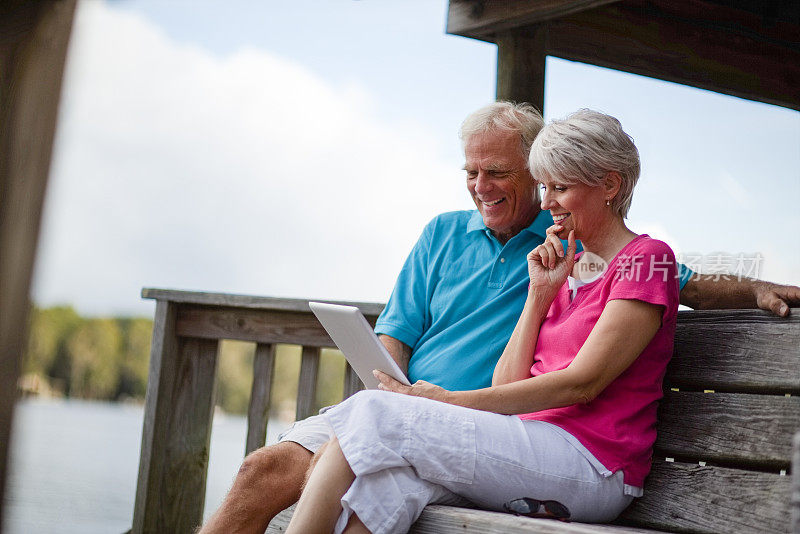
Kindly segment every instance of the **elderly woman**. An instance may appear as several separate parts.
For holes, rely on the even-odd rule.
[[[453,392],[420,381],[409,388],[378,372],[382,391],[363,391],[324,414],[336,435],[321,455],[301,497],[289,527],[289,532],[405,532],[429,503],[473,503],[485,509],[500,510],[505,502],[522,497],[557,501],[567,507],[574,521],[601,522],[613,520],[642,491],[655,440],[656,411],[666,365],[671,355],[679,299],[674,256],[667,244],[630,231],[624,223],[640,168],[637,148],[616,119],[588,109],[545,126],[531,148],[529,166],[543,193],[542,208],[550,210],[556,223],[548,230],[548,239],[528,255],[531,284],[521,317],[494,372],[492,388]],[[576,238],[581,240],[585,252],[576,255]],[[566,253],[560,239],[569,240]]]

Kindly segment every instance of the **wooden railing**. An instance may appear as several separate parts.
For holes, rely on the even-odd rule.
[[[191,532],[202,520],[208,462],[218,355],[221,340],[238,340],[256,343],[252,389],[248,413],[246,454],[262,446],[265,442],[277,344],[301,345],[302,349],[296,410],[296,419],[305,418],[313,413],[321,347],[336,347],[310,310],[305,300],[285,299],[154,289],[144,289],[141,297],[157,300],[145,408],[140,461],[132,533]],[[346,366],[343,393],[345,399],[364,386],[351,368]],[[383,308],[383,304],[347,302],[359,308],[372,325]]]

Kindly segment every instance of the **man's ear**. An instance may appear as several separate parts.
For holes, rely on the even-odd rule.
[[[606,198],[610,200],[616,197],[621,187],[622,179],[621,175],[615,171],[611,171],[606,174],[603,185],[605,189],[606,193]]]

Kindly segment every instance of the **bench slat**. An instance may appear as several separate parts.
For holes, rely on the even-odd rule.
[[[656,461],[646,483],[644,497],[637,499],[622,515],[623,520],[635,526],[668,530],[704,533],[735,532],[739,534],[790,533],[789,504],[790,477],[776,474],[672,462]]]
[[[320,359],[320,347],[315,347],[303,346],[302,350],[301,365],[298,386],[298,390],[296,410],[296,419],[299,420],[307,418],[313,414],[316,398],[316,389]]]
[[[257,344],[254,359],[254,365],[253,380],[248,411],[248,428],[245,455],[265,445],[270,403],[271,388],[275,364],[275,344]]]
[[[647,534],[658,534],[654,530],[612,525],[601,525],[574,523],[566,523],[552,520],[525,518],[503,513],[438,505],[428,505],[408,532],[412,534],[439,534],[457,532],[481,534]],[[265,534],[276,534],[285,531],[295,507],[293,506],[274,517]]]
[[[675,344],[675,352],[667,372],[666,380],[669,385],[685,388],[762,393],[785,393],[800,394],[800,309],[788,318],[779,318],[759,310],[726,310],[718,311],[679,313]]]
[[[772,468],[776,471],[789,468],[791,451],[791,437],[800,427],[800,397],[718,393],[680,392],[667,391],[661,403],[659,414],[657,449],[667,456],[695,459],[718,463],[746,465]]]

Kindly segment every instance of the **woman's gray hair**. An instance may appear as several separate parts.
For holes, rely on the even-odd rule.
[[[640,161],[638,151],[632,139],[624,130],[616,118],[593,110],[581,109],[562,120],[555,120],[545,126],[535,140],[530,150],[529,167],[532,175],[538,180],[544,177],[568,183],[581,182],[591,186],[599,186],[610,172],[617,172],[622,178],[619,191],[612,201],[612,209],[625,219],[630,207],[634,187],[640,175]]]
[[[462,123],[459,134],[463,146],[469,138],[477,134],[481,134],[491,131],[506,131],[519,133],[521,143],[520,148],[521,154],[527,163],[533,141],[544,125],[543,117],[531,104],[500,101],[488,105],[470,114]]]

